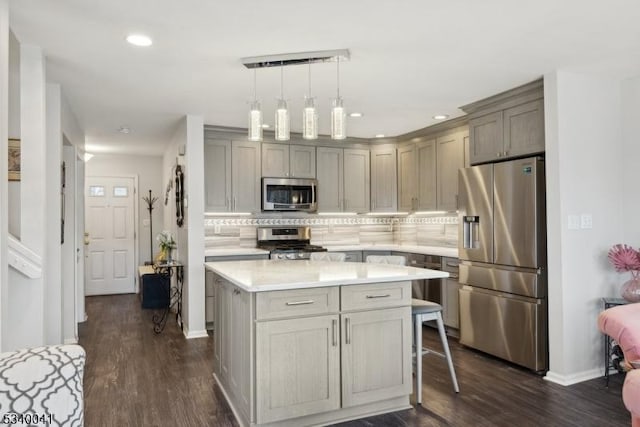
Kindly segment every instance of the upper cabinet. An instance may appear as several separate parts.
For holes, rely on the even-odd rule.
[[[544,131],[544,115],[543,84],[540,80],[494,96],[490,98],[462,107],[469,115],[469,140],[470,163],[475,164],[497,161],[507,158],[518,157],[545,152]]]
[[[261,159],[260,143],[248,141],[235,141],[207,138],[204,145],[205,207],[205,212],[260,212],[260,177]]]
[[[436,139],[437,171],[437,210],[452,211],[458,209],[458,170],[464,167],[464,139],[466,135],[466,131],[459,131],[441,136]]]
[[[396,162],[396,148],[392,145],[384,145],[371,148],[371,212],[397,212],[397,185]]]
[[[323,147],[317,147],[318,211],[323,212],[340,212],[344,211],[361,213],[369,211],[370,173],[370,167],[369,150],[363,149],[350,149]]]
[[[312,146],[269,143],[262,143],[262,176],[267,177],[284,177],[307,178],[316,178],[316,148]]]

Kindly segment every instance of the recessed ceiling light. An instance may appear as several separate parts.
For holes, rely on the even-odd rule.
[[[151,38],[145,35],[139,34],[131,34],[126,37],[127,42],[131,44],[136,46],[147,47],[152,45],[152,41]]]
[[[375,137],[377,138],[381,138],[385,137],[385,134],[376,134]]]
[[[450,115],[440,114],[439,115],[435,115],[434,114],[433,119],[438,120],[444,120],[448,118],[449,116]]]
[[[262,128],[270,128],[270,125],[265,123],[263,123],[262,126]]]
[[[118,128],[118,132],[125,134],[129,134],[131,131],[131,129],[129,127],[125,126],[120,126],[122,127]]]
[[[363,116],[363,114],[359,112],[351,112],[353,113],[349,113],[349,117],[359,118]]]

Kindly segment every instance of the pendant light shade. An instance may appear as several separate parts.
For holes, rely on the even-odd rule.
[[[278,99],[277,106],[275,114],[275,139],[279,141],[285,141],[290,139],[290,118],[286,100],[284,99],[283,90],[283,66],[280,67],[281,73],[281,90],[280,99]]]
[[[340,58],[338,56],[337,61],[337,95],[332,104],[331,115],[331,138],[335,140],[341,140],[346,138],[346,112],[344,108],[343,101],[340,96],[339,85],[340,82],[339,71]]]
[[[250,110],[248,116],[248,140],[253,141],[262,141],[263,137],[263,129],[262,124],[263,124],[261,108],[260,107],[260,103],[257,99],[256,94],[256,72],[254,69],[254,98],[251,104]]]
[[[308,82],[309,88],[308,95],[305,99],[305,105],[303,111],[303,138],[307,140],[314,140],[318,138],[318,117],[315,105],[315,100],[311,95],[311,62],[309,62],[308,75]]]

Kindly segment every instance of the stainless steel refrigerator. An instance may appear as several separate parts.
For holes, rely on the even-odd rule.
[[[459,212],[459,275],[462,286],[459,292],[460,326],[460,343],[537,371],[548,371],[546,243],[544,160],[539,157],[527,158],[460,169],[459,176],[460,207]]]

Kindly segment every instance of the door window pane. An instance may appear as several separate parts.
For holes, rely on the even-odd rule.
[[[116,197],[127,197],[128,195],[128,187],[116,186],[114,186],[113,189],[113,196]]]
[[[92,197],[104,197],[105,195],[105,187],[103,186],[90,186],[89,189],[89,196]]]

